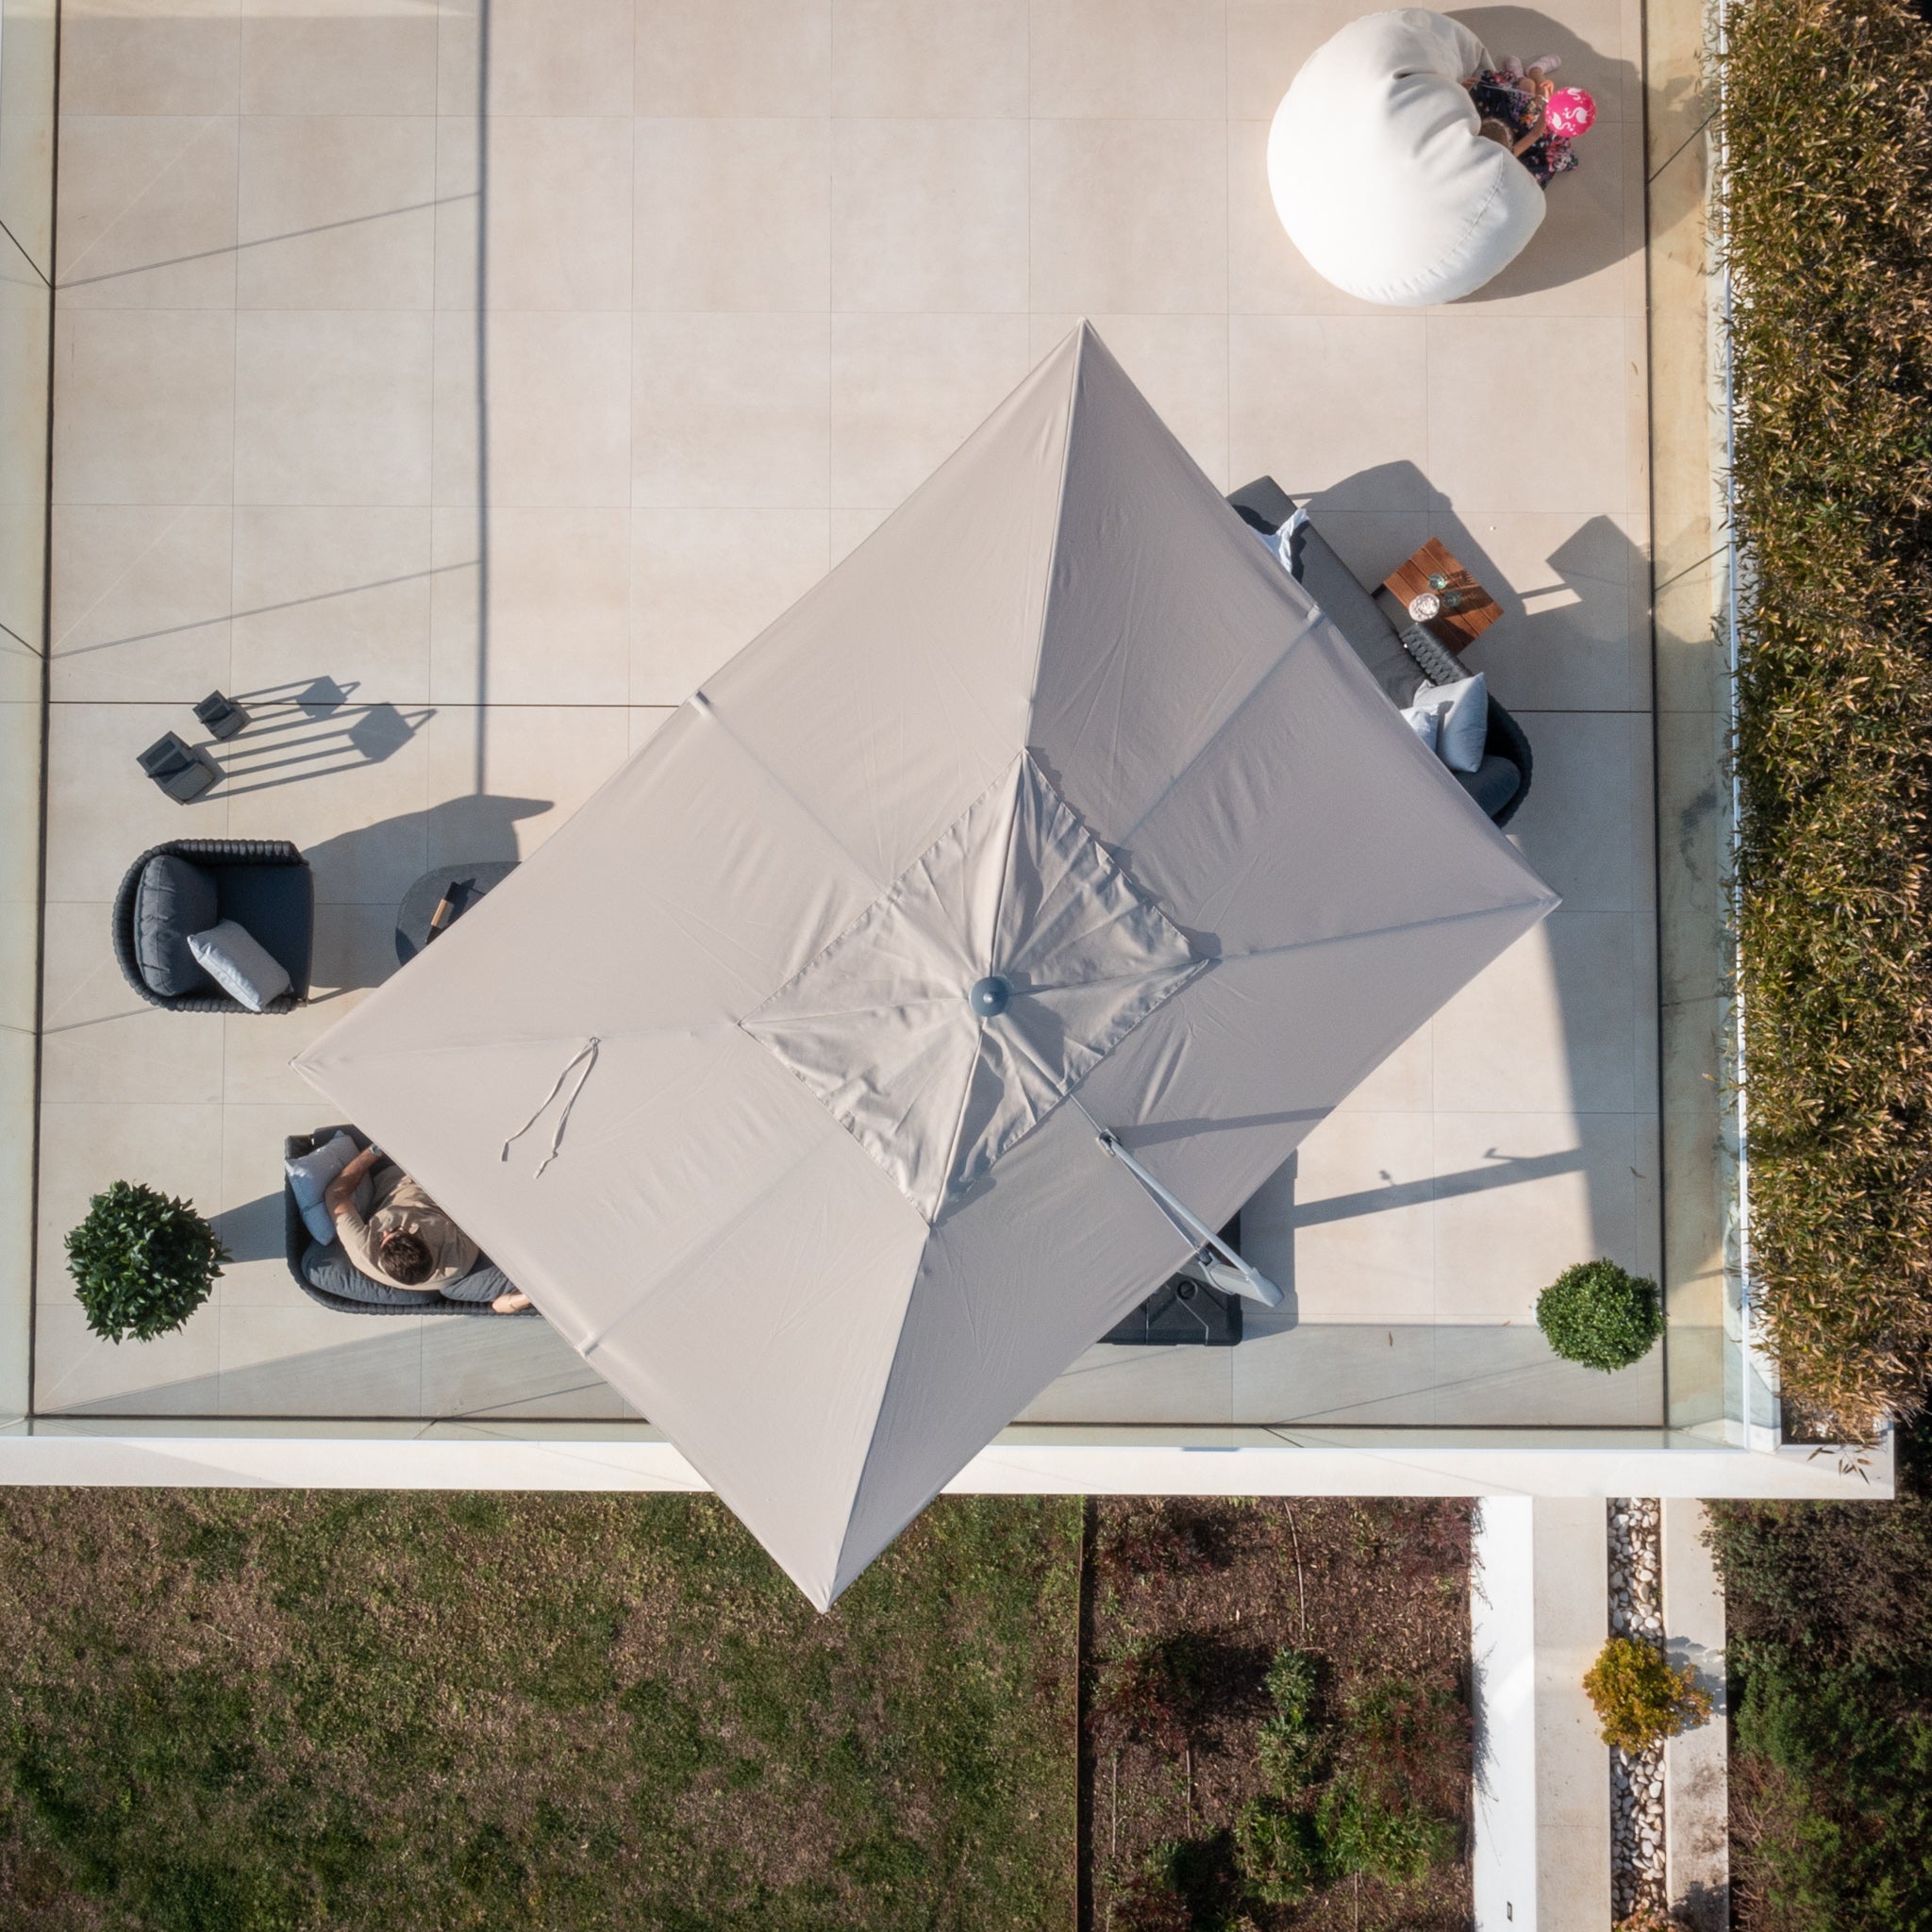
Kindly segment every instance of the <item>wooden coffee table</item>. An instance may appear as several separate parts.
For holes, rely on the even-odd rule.
[[[1453,655],[1457,655],[1502,615],[1500,606],[1441,541],[1432,538],[1384,580],[1383,587],[1402,608],[1405,623],[1409,601],[1422,592],[1436,590],[1431,577],[1445,577],[1448,583],[1436,592],[1446,600],[1452,593],[1460,596],[1459,608],[1444,610],[1424,627]]]

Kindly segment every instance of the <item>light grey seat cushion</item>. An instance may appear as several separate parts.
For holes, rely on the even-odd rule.
[[[304,1156],[285,1159],[286,1183],[311,1239],[325,1246],[335,1239],[333,1220],[326,1206],[326,1191],[358,1152],[354,1139],[343,1131]]]
[[[206,870],[176,855],[164,853],[149,860],[142,874],[135,902],[134,933],[136,958],[142,977],[151,991],[167,998],[213,991],[213,981],[189,950],[188,939],[215,925],[220,918],[216,882]]]

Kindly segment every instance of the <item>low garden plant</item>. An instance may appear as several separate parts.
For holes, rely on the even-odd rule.
[[[1121,1742],[1144,1741],[1176,1753],[1186,1748],[1202,1714],[1213,1661],[1210,1648],[1196,1632],[1183,1631],[1161,1641],[1138,1648],[1111,1662],[1100,1676],[1093,1701],[1093,1719],[1101,1737]]]
[[[1621,1637],[1609,1639],[1584,1678],[1584,1687],[1600,1720],[1604,1743],[1634,1756],[1708,1719],[1713,1707],[1709,1693],[1697,1685],[1689,1667],[1673,1667],[1657,1645],[1641,1640]]]
[[[140,1184],[118,1181],[92,1200],[87,1217],[65,1237],[69,1267],[91,1331],[117,1343],[128,1336],[144,1341],[179,1326],[205,1302],[229,1256],[208,1221],[189,1203]]]
[[[1115,1589],[1124,1591],[1146,1584],[1150,1578],[1208,1574],[1217,1566],[1214,1540],[1206,1518],[1170,1499],[1141,1499],[1128,1505],[1106,1524],[1094,1547],[1093,1559],[1096,1576]]]
[[[1466,1925],[1473,1911],[1465,1841],[1474,1771],[1467,1707],[1470,1507],[1454,1499],[1101,1499],[1092,1505],[1082,1785],[1088,1828],[1091,1919],[1096,1932],[1279,1932]]]
[[[1746,1056],[1753,1265],[1758,1304],[1785,1391],[1824,1434],[1859,1435],[1923,1398],[1932,1359],[1932,29],[1907,0],[1738,0],[1728,8],[1723,101],[1724,242],[1735,289],[1736,523],[1745,552],[1736,766],[1742,810],[1735,878]]]
[[[1260,1771],[1270,1789],[1283,1797],[1294,1797],[1321,1777],[1326,1747],[1323,1730],[1316,1719],[1317,1662],[1310,1653],[1295,1649],[1278,1651],[1265,1682],[1274,1710],[1259,1726],[1257,1749]]]
[[[1733,1722],[1731,1764],[1733,1922],[1739,1932],[1925,1932],[1932,1924],[1932,1451],[1923,1421],[1896,1437],[1896,1499],[1843,1504],[1714,1503],[1708,1506],[1710,1543],[1725,1586],[1729,1687]]]
[[[1391,1675],[1374,1679],[1347,1697],[1337,1716],[1324,1719],[1319,1707],[1317,1660],[1306,1652],[1286,1649],[1278,1654],[1266,1680],[1274,1712],[1261,1724],[1257,1755],[1270,1790],[1244,1805],[1235,1825],[1235,1861],[1249,1895],[1266,1905],[1294,1905],[1321,1887],[1357,1874],[1407,1886],[1455,1857],[1460,1836],[1456,1816],[1458,1788],[1467,1786],[1471,1764],[1468,1711],[1451,1688]]]
[[[1563,1358],[1607,1373],[1631,1366],[1647,1353],[1663,1331],[1663,1319],[1656,1282],[1633,1275],[1610,1259],[1600,1259],[1571,1267],[1540,1295],[1536,1307],[1536,1322],[1554,1352]]]

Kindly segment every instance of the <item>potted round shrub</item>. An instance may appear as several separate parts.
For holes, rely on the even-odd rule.
[[[1607,1258],[1572,1266],[1540,1295],[1536,1308],[1536,1322],[1554,1352],[1563,1358],[1607,1373],[1630,1366],[1648,1353],[1664,1327],[1657,1283],[1634,1275]]]
[[[205,1302],[229,1256],[210,1224],[189,1204],[140,1184],[118,1181],[92,1200],[86,1218],[66,1236],[66,1250],[78,1298],[92,1332],[117,1342],[128,1336],[146,1341],[179,1326]]]

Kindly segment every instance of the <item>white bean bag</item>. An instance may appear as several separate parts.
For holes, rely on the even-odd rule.
[[[1267,154],[1270,186],[1280,221],[1304,257],[1328,282],[1364,300],[1412,308],[1454,300],[1484,285],[1521,252],[1543,219],[1545,193],[1508,149],[1479,135],[1479,117],[1461,79],[1492,64],[1482,43],[1460,24],[1424,8],[1403,8],[1359,17],[1332,37],[1306,61],[1275,113]]]

